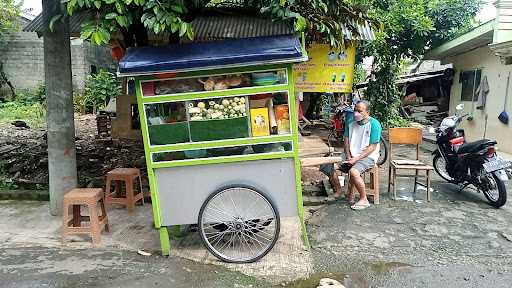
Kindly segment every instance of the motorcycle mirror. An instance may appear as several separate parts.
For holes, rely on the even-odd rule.
[[[456,107],[456,111],[459,112],[464,110],[464,105],[462,102],[460,105],[459,103]]]

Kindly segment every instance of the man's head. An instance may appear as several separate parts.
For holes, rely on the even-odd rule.
[[[367,101],[361,100],[356,103],[354,111],[354,118],[359,124],[363,124],[367,122],[367,120],[369,117],[369,104]]]

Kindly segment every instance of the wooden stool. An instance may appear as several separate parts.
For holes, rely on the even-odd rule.
[[[91,234],[93,245],[101,244],[101,232],[104,228],[107,233],[109,230],[108,222],[103,195],[103,189],[99,188],[87,188],[83,189],[74,189],[67,193],[64,197],[63,222],[63,231],[62,238],[64,243],[67,235],[76,234]],[[89,212],[89,216],[81,216],[80,205],[84,205],[88,206]],[[81,226],[81,221],[90,221],[90,226]],[[69,206],[73,206],[72,219],[69,214]],[[98,204],[99,202],[102,213],[101,217],[98,215]]]
[[[112,204],[121,204],[127,206],[129,213],[133,212],[135,208],[135,204],[140,200],[142,201],[142,206],[144,203],[144,195],[143,195],[141,178],[139,169],[135,168],[117,168],[107,173],[106,177],[105,200],[107,205]],[[135,195],[134,183],[134,179],[138,178],[140,187],[139,192]],[[120,197],[121,191],[121,182],[124,181],[125,185],[126,197]],[[111,185],[112,181],[116,181],[115,192],[111,192]],[[113,196],[117,193],[116,197]]]
[[[376,164],[375,166],[362,175],[363,179],[365,182],[366,192],[367,196],[372,196],[374,204],[379,204],[380,202],[379,187],[379,172],[378,167]],[[348,191],[350,195],[351,190],[357,190],[349,179]],[[370,180],[367,184],[366,180],[366,174],[368,173]]]

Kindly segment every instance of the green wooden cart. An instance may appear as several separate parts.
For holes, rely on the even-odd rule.
[[[281,217],[298,217],[302,226],[303,240],[308,244],[303,218],[300,164],[298,156],[298,140],[297,115],[291,64],[308,59],[297,36],[283,36],[227,40],[204,43],[193,43],[163,47],[141,48],[130,50],[120,63],[118,74],[135,79],[139,112],[153,206],[154,223],[160,234],[162,252],[165,256],[170,254],[169,227],[188,224],[196,224],[207,249],[218,258],[226,262],[243,263],[256,261],[268,253],[273,247],[279,237]]]

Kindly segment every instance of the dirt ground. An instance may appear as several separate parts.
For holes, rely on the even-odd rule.
[[[98,140],[95,115],[76,115],[75,121],[77,158],[79,185],[83,187],[102,187],[104,181],[103,176],[109,171],[118,167],[140,167],[144,178],[146,177],[146,166],[142,141],[132,140],[125,140],[110,141],[103,139]],[[46,129],[26,128],[19,128],[7,123],[0,123],[0,180],[12,181],[18,188],[32,190],[47,189],[48,181],[48,167]],[[302,181],[309,184],[318,185],[326,177],[315,168],[304,168],[302,172]],[[316,130],[321,137],[326,132],[322,130]],[[143,182],[147,185],[147,181],[143,178]]]
[[[108,171],[118,167],[134,167],[141,168],[142,173],[145,174],[145,164],[144,151],[142,142],[129,140],[111,141],[97,138],[96,120],[94,115],[80,115],[75,118],[78,175],[80,186],[103,186],[103,177]],[[11,180],[20,188],[31,189],[46,189],[48,181],[48,166],[46,134],[46,129],[35,129],[19,128],[4,122],[0,127],[0,179]]]

